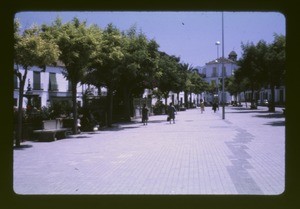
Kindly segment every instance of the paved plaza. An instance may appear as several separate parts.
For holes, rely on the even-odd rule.
[[[14,191],[18,194],[162,194],[241,194],[274,195],[281,194],[285,189],[285,119],[280,108],[277,108],[275,113],[267,113],[267,107],[258,107],[257,111],[242,107],[226,107],[225,120],[222,120],[222,111],[213,112],[210,107],[206,107],[205,111],[202,115],[199,108],[180,112],[176,116],[176,124],[171,124],[166,121],[166,115],[150,116],[148,125],[143,125],[138,118],[135,122],[114,124],[114,128],[108,128],[95,132],[83,133],[79,135],[73,135],[68,138],[52,142],[39,142],[27,141],[22,143],[22,148],[14,149],[13,176]]]

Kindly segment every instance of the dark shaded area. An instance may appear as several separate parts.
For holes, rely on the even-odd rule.
[[[70,138],[92,138],[90,136],[80,135],[75,135],[71,137],[67,137]]]
[[[14,146],[13,149],[16,150],[22,150],[33,147],[32,145],[21,145],[18,147]]]
[[[285,126],[285,121],[272,121],[274,122],[270,122],[263,125],[279,126]]]
[[[271,113],[260,115],[262,114],[258,115],[253,116],[255,117],[266,118],[285,118],[285,115],[284,114],[279,112],[274,112],[276,113]],[[264,111],[263,113],[265,113]]]
[[[126,126],[127,125],[137,124],[134,122],[129,122],[131,123],[126,123],[114,125],[111,126],[113,127],[106,127],[100,130],[104,132],[107,131],[121,131],[127,129],[131,129],[140,128],[137,126]],[[124,126],[122,125],[126,125]]]
[[[163,120],[148,120],[148,124],[151,123],[160,123],[167,122],[167,119]],[[167,118],[167,117],[166,116],[166,118]]]
[[[268,111],[256,110],[244,109],[240,109],[240,111],[239,112],[235,111],[226,111],[226,113],[235,114],[252,113],[265,113],[263,114],[268,113]]]

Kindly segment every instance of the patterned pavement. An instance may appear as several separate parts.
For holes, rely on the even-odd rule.
[[[22,148],[14,150],[13,175],[13,183],[14,191],[18,194],[158,194],[162,195],[185,194],[235,194],[276,195],[284,192],[285,186],[285,119],[280,108],[274,113],[268,113],[266,107],[260,107],[256,110],[234,107],[226,107],[225,120],[222,120],[221,108],[216,114],[208,106],[202,115],[199,108],[180,112],[176,116],[176,124],[171,124],[166,121],[166,116],[150,116],[148,125],[144,125],[138,120],[134,122],[117,124],[112,128],[90,133],[85,133],[53,142],[24,142]]]

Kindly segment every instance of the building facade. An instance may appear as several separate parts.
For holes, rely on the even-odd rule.
[[[224,77],[226,78],[234,75],[234,72],[239,68],[237,64],[237,56],[236,52],[232,51],[229,54],[227,59],[218,58],[218,59],[211,61],[205,64],[205,66],[197,68],[199,73],[204,75],[206,82],[211,85],[216,87],[215,93],[204,93],[202,97],[203,97],[205,101],[209,103],[213,102],[217,97],[219,102],[220,100],[221,102],[222,92],[221,84],[222,80],[222,65],[224,62]],[[229,94],[231,93],[225,91],[225,103],[229,104],[233,101],[244,102],[248,101],[249,102],[254,98],[258,104],[262,104],[264,100],[271,100],[271,88],[261,88],[260,90],[256,91],[252,99],[252,93],[250,90],[245,92],[240,93],[237,98],[235,98]],[[285,105],[285,86],[278,86],[275,90],[274,101],[276,105]]]
[[[228,58],[221,58],[221,57],[211,61],[205,64],[205,66],[197,68],[199,73],[204,75],[204,80],[210,85],[215,87],[216,88],[214,92],[215,93],[210,93],[206,92],[203,96],[204,100],[208,103],[212,103],[215,99],[218,99],[218,101],[222,101],[222,76],[223,78],[222,71],[222,67],[224,64],[224,78],[230,77],[234,75],[235,70],[239,69],[238,68],[237,63],[237,56],[236,52],[233,51],[229,53]],[[225,104],[226,103],[230,103],[233,99],[231,95],[227,92],[225,90],[224,95]]]
[[[64,68],[61,66],[48,66],[44,71],[40,68],[36,67],[32,67],[29,71],[28,69],[27,78],[24,88],[24,92],[23,107],[26,108],[28,101],[28,90],[31,90],[30,94],[32,99],[32,105],[37,108],[40,108],[44,106],[48,106],[52,104],[57,101],[63,101],[68,102],[72,105],[72,100],[71,83],[64,77],[63,72]],[[88,88],[94,93],[97,94],[97,88],[91,88],[86,85],[77,84],[77,100],[79,105],[83,104],[82,103],[83,94],[85,93]],[[20,83],[16,75],[14,75],[14,90],[13,94],[14,102],[14,106],[18,107],[19,93],[19,87]],[[24,69],[20,68],[18,69],[23,75]]]

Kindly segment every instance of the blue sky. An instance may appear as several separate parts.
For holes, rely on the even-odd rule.
[[[216,41],[222,41],[222,12],[145,12],[140,11],[136,12],[110,12],[20,12],[14,16],[19,19],[23,28],[28,28],[35,24],[50,24],[54,21],[56,17],[60,17],[65,23],[76,17],[83,21],[87,21],[87,25],[96,24],[101,28],[105,28],[107,24],[112,23],[121,30],[126,30],[134,25],[150,39],[155,39],[160,46],[159,50],[163,51],[171,55],[179,56],[182,62],[190,64],[195,67],[204,65],[217,57],[217,50]],[[264,40],[268,43],[272,42],[274,38],[274,33],[286,35],[286,24],[284,15],[277,12],[224,12],[224,56],[227,57],[229,53],[233,50],[237,52],[239,59],[241,56],[241,43],[253,42],[255,44],[260,40]],[[219,56],[222,56],[222,44],[219,47]]]

